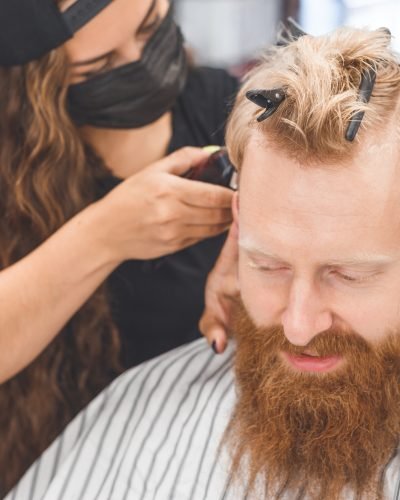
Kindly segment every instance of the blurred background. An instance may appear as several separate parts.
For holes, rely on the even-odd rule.
[[[254,58],[265,45],[275,41],[278,27],[281,21],[291,16],[299,23],[306,32],[316,35],[326,33],[340,25],[350,25],[360,27],[378,28],[384,26],[391,30],[393,37],[393,46],[400,51],[400,0],[174,0],[176,14],[195,62],[199,64],[228,68],[234,73],[240,75],[251,65]]]

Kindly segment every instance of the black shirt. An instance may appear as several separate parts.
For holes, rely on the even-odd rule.
[[[121,334],[123,363],[126,368],[133,366],[198,337],[198,322],[204,307],[204,288],[206,279],[220,251],[226,235],[205,240],[193,246],[169,256],[153,261],[130,260],[119,266],[108,279],[114,320]],[[173,133],[168,152],[187,146],[223,145],[224,141],[225,122],[236,93],[238,84],[236,79],[223,70],[207,68],[195,68],[190,71],[186,85],[173,110]]]

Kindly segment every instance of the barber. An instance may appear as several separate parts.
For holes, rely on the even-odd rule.
[[[181,147],[222,144],[227,108],[236,91],[237,82],[224,71],[188,67],[180,31],[174,23],[167,0],[84,0],[57,2],[53,0],[0,0],[0,382],[0,407],[4,409],[0,418],[0,463],[9,465],[0,471],[0,483],[6,491],[80,409],[122,369],[131,366],[197,337],[197,325],[202,311],[205,279],[221,249],[231,218],[231,191],[225,188],[182,178],[183,173],[208,157],[201,149]]]

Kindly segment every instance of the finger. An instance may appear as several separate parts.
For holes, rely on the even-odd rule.
[[[211,321],[206,319],[205,321],[200,320],[199,328],[201,332],[206,338],[209,344],[213,349],[216,354],[222,353],[226,348],[228,340],[227,333],[224,327],[219,322],[215,320]]]
[[[221,326],[215,325],[215,326],[211,331],[211,335],[213,339],[212,344],[211,344],[213,349],[216,354],[222,354],[225,350],[227,346],[228,342],[228,337],[225,331]]]
[[[178,177],[174,179],[175,188],[180,201],[190,206],[209,208],[227,208],[231,207],[234,193],[231,189],[217,185],[204,182],[186,179]]]
[[[168,253],[175,252],[197,244],[205,239],[217,236],[229,230],[230,225],[218,225],[214,226],[198,226],[200,227],[193,226],[192,234],[188,231],[186,231],[185,238],[181,239],[178,241],[168,249]]]
[[[200,148],[186,147],[176,151],[168,156],[156,163],[157,167],[161,170],[175,175],[180,176],[187,172],[192,167],[197,165],[209,157],[210,153]]]
[[[222,276],[223,282],[223,289],[220,293],[220,297],[228,302],[231,306],[239,300],[240,296],[238,282],[237,272],[226,274]]]
[[[214,209],[194,207],[190,207],[182,218],[182,222],[189,226],[196,225],[211,225],[220,224],[227,225],[232,222],[233,217],[231,209]]]
[[[185,237],[182,244],[186,245],[188,241],[195,241],[196,243],[204,239],[216,236],[223,233],[228,231],[230,226],[229,224],[216,224],[214,225],[199,225],[187,226],[187,230],[185,232]]]
[[[213,274],[217,274],[221,276],[232,276],[232,271],[237,269],[238,257],[238,236],[237,227],[235,223],[231,225],[226,241],[216,262],[212,271]],[[233,278],[235,281],[236,276],[235,277]]]

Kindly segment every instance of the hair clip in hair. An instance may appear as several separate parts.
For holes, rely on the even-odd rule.
[[[362,72],[361,81],[359,89],[358,100],[364,103],[369,102],[374,86],[376,79],[376,71],[372,68],[368,68]],[[356,113],[351,119],[348,126],[345,137],[350,142],[354,140],[359,129],[363,118],[365,113],[364,111],[360,111]]]
[[[385,27],[381,27],[380,29],[379,27],[377,31],[380,31],[384,33],[387,37],[390,43],[391,37],[392,39],[392,34],[389,28]]]
[[[304,36],[308,35],[292,17],[288,17],[286,21],[289,31],[293,38],[297,40],[303,36]]]
[[[277,88],[269,90],[251,90],[246,93],[246,96],[249,100],[265,110],[257,119],[258,122],[262,122],[269,117],[275,112],[286,97],[284,90],[281,88]]]
[[[286,46],[290,43],[297,40],[302,37],[308,35],[299,25],[292,17],[288,17],[279,37],[277,43],[278,46]]]
[[[362,72],[362,75],[359,89],[358,100],[364,103],[368,103],[371,97],[375,83],[376,79],[376,71],[373,67],[369,67]],[[359,129],[365,113],[363,110],[359,112],[354,114],[349,123],[346,133],[345,138],[350,142],[354,140]],[[390,29],[385,27],[381,27],[376,31],[380,31],[387,36],[389,44],[392,36]]]

